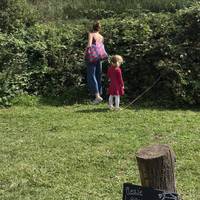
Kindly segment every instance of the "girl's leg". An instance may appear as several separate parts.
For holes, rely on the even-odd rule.
[[[87,80],[88,86],[89,88],[91,93],[96,96],[96,94],[99,94],[98,83],[96,77],[96,63],[88,63],[87,66]]]
[[[96,72],[95,73],[98,86],[98,91],[100,96],[102,93],[102,86],[101,82],[102,76],[102,64],[100,61],[96,63]]]
[[[120,100],[120,96],[119,95],[115,95],[115,107],[118,108],[119,108]]]
[[[115,96],[110,95],[109,98],[109,108],[112,109],[113,107],[113,97]]]

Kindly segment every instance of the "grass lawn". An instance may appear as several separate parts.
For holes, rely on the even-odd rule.
[[[117,112],[108,111],[106,104],[98,105],[78,105],[54,107],[56,106],[34,106],[30,107],[20,106],[0,110],[0,199],[3,200],[72,200],[122,200],[122,184],[125,182],[131,182],[140,185],[139,174],[134,153],[140,148],[155,143],[166,143],[173,147],[177,157],[176,168],[177,189],[179,194],[181,194],[184,200],[200,200],[200,114],[198,110],[172,110],[153,108],[144,108],[138,107]]]

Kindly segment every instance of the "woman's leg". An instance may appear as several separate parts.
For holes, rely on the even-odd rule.
[[[98,86],[98,91],[100,96],[102,93],[102,86],[101,82],[102,76],[102,64],[99,60],[99,62],[97,62],[96,67],[96,72],[95,73]]]
[[[120,96],[119,95],[115,95],[115,107],[118,108],[119,108],[120,100]]]
[[[89,88],[91,93],[96,96],[96,94],[98,94],[99,93],[98,84],[96,77],[96,63],[87,63],[87,80],[88,86]]]

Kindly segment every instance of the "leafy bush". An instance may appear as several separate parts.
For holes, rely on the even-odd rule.
[[[121,54],[125,59],[125,63],[123,69],[126,88],[126,93],[129,98],[134,98],[152,84],[160,75],[161,78],[157,85],[145,97],[154,100],[157,102],[181,104],[185,103],[194,104],[200,104],[200,70],[199,66],[200,60],[200,41],[199,37],[200,23],[200,5],[198,4],[190,8],[179,11],[174,14],[153,13],[143,14],[136,18],[118,16],[118,18],[110,18],[102,21],[103,33],[105,37],[105,43],[109,54]],[[81,24],[69,24],[65,25],[43,24],[35,24],[28,28],[19,30],[11,34],[1,33],[0,36],[0,104],[9,105],[10,100],[14,95],[25,92],[26,93],[47,96],[64,96],[68,99],[77,99],[71,96],[78,96],[74,89],[71,95],[69,91],[74,88],[81,91],[85,84],[86,68],[84,61],[84,51],[87,41],[87,33],[85,25]],[[104,63],[104,72],[108,68]],[[104,89],[106,86],[106,81],[104,81]]]
[[[10,105],[10,100],[13,96],[22,92],[27,86],[28,82],[26,69],[27,57],[25,51],[25,44],[23,40],[17,39],[17,38],[13,36],[9,36],[5,34],[0,34],[0,104],[6,105],[6,106]]]
[[[76,44],[80,35],[81,30],[76,27],[69,27],[59,28],[48,26],[42,25],[38,25],[31,28],[26,35],[27,39],[28,37],[27,44],[28,68],[31,73],[30,80],[30,86],[28,91],[32,93],[38,93],[43,95],[47,95],[51,94],[58,95],[62,94],[66,89],[67,87],[76,86],[80,85],[82,80],[81,75],[84,63],[82,61],[83,55],[83,51],[77,46],[76,50]]]
[[[130,97],[135,97],[152,84],[161,75],[161,80],[151,92],[148,96],[148,99],[153,97],[153,100],[164,102],[172,102],[176,104],[186,103],[193,104],[199,104],[200,90],[199,86],[200,80],[200,64],[199,32],[200,28],[199,8],[199,4],[191,8],[178,12],[174,15],[162,14],[152,14],[144,15],[135,20],[129,19],[119,20],[115,19],[109,20],[105,20],[105,30],[107,38],[106,44],[108,44],[109,52],[113,54],[118,53],[125,57],[126,63],[124,70],[124,74],[127,88],[127,92]]]
[[[27,3],[26,0],[1,0],[0,3],[0,31],[6,33],[14,32],[15,31],[19,29],[24,27],[28,27],[34,24],[37,19],[37,15],[36,15],[35,11],[33,11]]]
[[[136,12],[137,13],[141,13],[146,10],[153,12],[174,12],[178,9],[182,8],[187,7],[193,3],[199,1],[197,0],[139,0],[122,0],[118,1],[114,0],[103,0],[99,1],[93,0],[47,0],[49,1],[43,0],[28,0],[36,9],[40,11],[42,19],[49,20],[58,20],[62,19],[66,20],[66,18],[73,19],[80,19],[84,18],[93,19],[101,18],[114,17],[117,15],[122,14],[126,15],[127,12],[132,15]]]

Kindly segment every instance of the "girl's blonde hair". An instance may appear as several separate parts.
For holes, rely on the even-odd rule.
[[[114,66],[118,67],[123,63],[123,59],[122,56],[118,55],[115,55],[111,57],[111,62]]]

